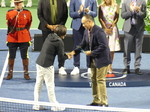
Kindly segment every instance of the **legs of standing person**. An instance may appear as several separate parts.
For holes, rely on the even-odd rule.
[[[36,63],[37,72],[36,81],[34,89],[34,97],[35,105],[33,107],[34,110],[40,110],[40,106],[36,103],[39,101],[40,95],[41,90],[42,90],[44,79],[45,68],[42,67],[37,64]]]
[[[140,65],[142,64],[140,64],[142,56],[141,58],[142,48],[143,41],[144,31],[142,31],[138,33],[135,38],[135,61],[134,65],[135,71],[136,74],[141,75],[142,73],[140,70]]]
[[[16,43],[9,43],[8,41],[7,45],[9,48],[9,52],[8,65],[8,74],[6,78],[8,80],[9,80],[13,78],[13,74],[14,62],[16,57],[16,53],[18,46],[18,44]]]
[[[24,42],[26,43],[19,43],[20,52],[22,60],[23,67],[24,73],[24,77],[27,81],[28,80],[30,79],[28,71],[29,60],[28,57],[29,59],[28,53],[28,49],[30,45],[30,43],[28,42]]]
[[[55,92],[55,88],[54,77],[54,68],[55,67],[51,66],[47,68],[45,72],[44,79],[46,84],[48,95],[49,101],[53,103],[58,103],[56,100]]]
[[[57,103],[56,104],[58,103],[56,99],[55,93],[55,89],[54,74],[54,68],[55,67],[51,66],[47,68],[45,72],[44,79],[46,84],[48,95],[49,101],[53,103]],[[52,106],[51,109],[53,111],[61,111],[65,110],[65,107]]]
[[[89,56],[86,56],[87,68],[88,68],[87,73],[90,77],[91,74],[91,69],[89,64],[90,60]]]
[[[113,73],[112,64],[110,64],[108,69],[108,73],[111,73],[109,74]],[[116,52],[112,51],[110,52],[112,61],[113,63],[114,57],[114,53]]]
[[[47,37],[51,32],[49,31],[42,31],[42,32],[43,44],[44,42]]]
[[[36,82],[34,90],[34,97],[35,105],[33,107],[34,110],[42,110],[46,108],[42,106],[37,104],[39,100],[41,89],[42,91],[43,82],[45,81],[46,86],[48,95],[49,101],[53,103],[58,103],[56,99],[55,93],[55,89],[54,76],[54,67],[52,66],[44,68],[46,67],[42,67],[37,64],[36,66],[37,68],[37,73]],[[61,111],[65,110],[65,107],[60,107],[55,106],[51,107],[51,110],[56,111]]]
[[[83,26],[81,26],[79,30],[77,30],[73,29],[73,38],[74,48],[75,48],[81,43],[83,36],[84,30],[85,30]],[[79,72],[80,64],[80,54],[74,56],[74,61],[73,66],[74,64],[74,69],[72,70],[71,75],[74,75],[79,74],[80,70]]]
[[[92,85],[93,99],[94,97],[92,104],[100,104],[95,106],[108,106],[107,94],[106,89],[106,80],[105,78],[108,70],[108,66],[105,66],[101,68],[96,68],[94,62],[93,60],[91,64],[91,68],[92,74],[91,72]]]
[[[34,101],[37,101],[35,102],[39,101],[40,93],[42,89],[43,84],[44,80],[47,88],[48,96],[50,102],[57,103],[55,95],[54,86],[55,88],[54,79],[54,68],[53,66],[47,67],[46,68],[41,66],[37,64],[36,65],[37,71],[36,82],[34,90]]]
[[[130,64],[131,58],[130,53],[131,51],[131,47],[133,43],[134,37],[133,35],[127,32],[125,32],[124,35],[124,63],[125,69],[123,70],[123,74],[126,74],[130,73]]]

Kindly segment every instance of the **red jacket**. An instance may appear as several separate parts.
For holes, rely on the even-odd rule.
[[[32,39],[31,38],[29,30],[31,25],[32,20],[32,16],[29,10],[23,9],[19,11],[18,11],[15,9],[11,10],[9,10],[6,15],[6,18],[8,27],[9,31],[8,29],[7,41],[10,42],[17,43],[28,42]]]

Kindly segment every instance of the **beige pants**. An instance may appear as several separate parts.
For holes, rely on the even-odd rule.
[[[100,68],[96,68],[94,62],[95,61],[92,61],[91,66],[91,74],[92,86],[93,98],[94,98],[92,103],[99,103],[104,105],[108,105],[107,95],[106,88],[106,75],[108,70],[108,66],[105,66]]]
[[[39,100],[41,89],[42,91],[43,83],[45,82],[48,94],[49,101],[53,103],[57,103],[55,93],[55,91],[54,86],[55,88],[54,79],[54,68],[53,66],[47,67],[46,68],[38,65],[38,64],[36,65],[37,71],[36,82],[34,90],[34,101],[38,102],[37,101]]]

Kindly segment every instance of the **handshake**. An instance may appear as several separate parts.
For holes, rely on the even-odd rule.
[[[69,57],[67,58],[70,59],[74,56],[72,55],[75,55],[75,51],[71,51],[71,52],[65,54]]]
[[[75,51],[71,51],[71,52],[65,54],[69,57],[67,58],[70,59],[75,55]],[[83,51],[83,53],[84,53],[88,56],[92,55],[91,54],[91,51]]]

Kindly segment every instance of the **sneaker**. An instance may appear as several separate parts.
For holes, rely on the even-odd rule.
[[[12,1],[10,7],[15,7],[14,3]]]
[[[44,106],[38,105],[34,105],[32,109],[35,110],[45,110],[46,108]]]
[[[32,7],[32,1],[29,1],[26,6],[27,7]]]
[[[50,110],[55,111],[63,111],[67,108],[63,107],[54,106],[50,108],[52,109]]]
[[[77,67],[73,67],[75,68],[71,71],[71,75],[75,75],[79,74],[79,68]]]
[[[88,68],[87,72],[90,76],[91,72],[91,68]]]
[[[5,2],[6,1],[2,1],[1,3],[1,7],[6,7]]]
[[[66,72],[64,67],[60,67],[62,68],[59,68],[59,74],[62,75],[67,75],[67,72]]]

